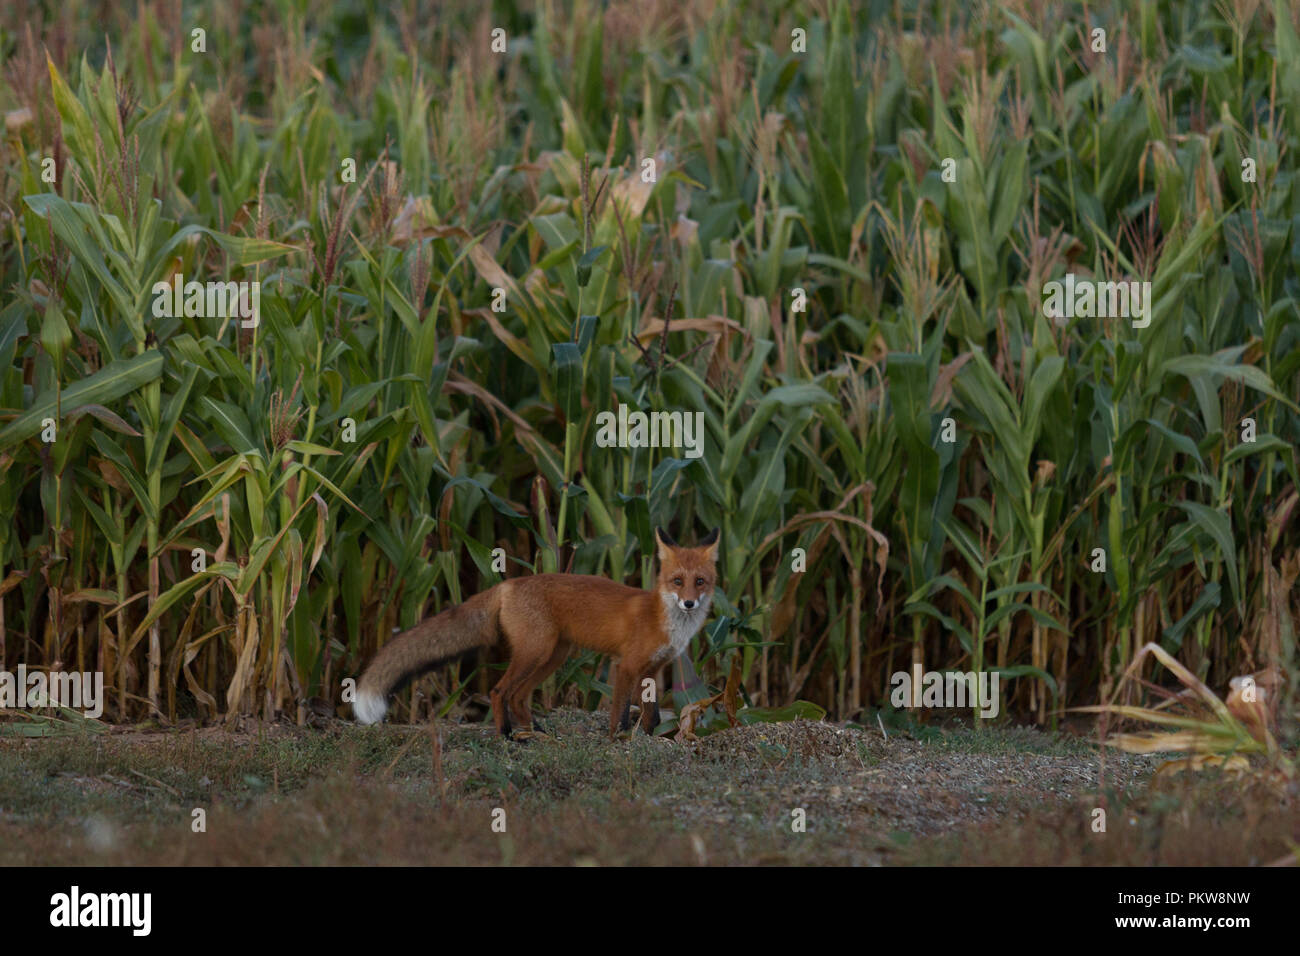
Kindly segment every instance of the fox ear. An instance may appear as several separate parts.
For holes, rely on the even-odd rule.
[[[699,542],[699,546],[707,548],[707,554],[710,560],[715,560],[718,550],[719,528],[714,528]]]
[[[677,544],[662,528],[656,527],[655,531],[655,535],[658,546],[657,550],[659,559],[664,560],[668,554],[668,550],[677,546]]]

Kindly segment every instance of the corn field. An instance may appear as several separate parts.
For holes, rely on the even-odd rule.
[[[775,709],[805,700],[844,720],[889,704],[890,674],[913,669],[1000,672],[1006,712],[1042,724],[1103,699],[1150,641],[1213,688],[1245,673],[1293,674],[1300,578],[1300,275],[1300,9],[1285,0],[943,3],[893,0],[416,3],[69,3],[0,12],[0,110],[0,666],[104,672],[111,720],[302,719],[313,703],[346,715],[340,688],[392,634],[508,576],[567,570],[650,586],[657,524],[686,541],[720,527],[718,613],[693,645],[693,667],[717,689],[736,660],[747,703]],[[701,418],[699,447],[606,447],[597,417],[621,408]],[[487,686],[492,658],[449,666],[400,698],[398,719],[444,714]],[[1051,285],[1148,282],[1147,313],[1047,315]],[[577,653],[545,688],[549,698],[598,706],[603,661]],[[183,291],[190,281],[259,290],[253,318]]]

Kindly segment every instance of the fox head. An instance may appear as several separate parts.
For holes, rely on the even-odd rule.
[[[680,546],[661,528],[656,528],[657,551],[660,567],[658,579],[658,589],[666,605],[702,618],[708,611],[716,581],[716,563],[719,533],[717,528],[707,534],[694,549]]]

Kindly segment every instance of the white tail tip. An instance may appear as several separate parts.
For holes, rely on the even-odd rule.
[[[386,713],[387,705],[385,698],[381,695],[365,689],[360,689],[353,705],[354,715],[358,723],[365,725],[375,724],[383,720]]]

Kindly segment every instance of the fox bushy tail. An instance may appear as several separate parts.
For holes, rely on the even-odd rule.
[[[390,640],[371,661],[359,680],[353,711],[359,724],[373,724],[382,720],[387,710],[389,696],[403,685],[441,662],[476,648],[493,645],[499,637],[500,592],[498,587],[493,587],[421,623]]]

